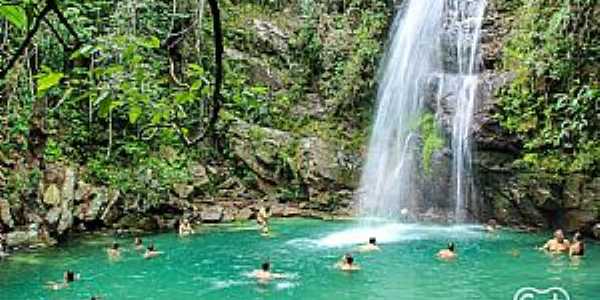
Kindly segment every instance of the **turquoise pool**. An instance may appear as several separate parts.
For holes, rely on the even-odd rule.
[[[140,252],[133,250],[131,239],[118,239],[124,250],[120,261],[112,261],[107,258],[104,248],[115,239],[111,237],[96,237],[75,241],[61,248],[16,255],[9,260],[0,263],[0,300],[44,299],[89,299],[91,295],[98,295],[105,299],[244,299],[457,299],[513,299],[513,294],[521,287],[544,289],[551,287],[563,287],[573,299],[600,299],[600,246],[588,243],[587,257],[579,261],[573,261],[565,256],[551,256],[533,249],[545,241],[547,235],[525,234],[503,231],[498,234],[490,234],[480,231],[477,226],[439,226],[394,224],[378,225],[370,229],[362,229],[354,222],[329,222],[302,219],[274,220],[272,238],[260,237],[251,223],[208,228],[189,238],[180,238],[173,234],[162,234],[143,237],[145,241],[153,241],[164,254],[156,259],[143,260]],[[333,265],[344,253],[352,250],[357,242],[365,240],[369,235],[375,235],[381,243],[382,251],[378,253],[355,254],[357,262],[362,267],[361,271],[349,274],[336,270]],[[273,281],[266,285],[259,284],[247,275],[267,258],[272,262],[274,271],[287,274],[289,278]],[[61,279],[63,270],[69,268],[81,273],[81,279],[65,290],[51,291],[44,287],[45,281]],[[453,262],[442,262],[434,258],[436,251],[449,241],[454,241],[458,246],[459,259]]]

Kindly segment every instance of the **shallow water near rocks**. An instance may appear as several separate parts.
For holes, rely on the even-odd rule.
[[[113,262],[108,259],[104,249],[114,238],[98,237],[71,242],[63,247],[34,253],[18,254],[0,264],[0,300],[43,299],[88,299],[93,294],[106,299],[341,299],[513,299],[513,295],[519,288],[529,286],[543,289],[555,286],[565,288],[573,299],[598,299],[600,292],[600,246],[589,243],[585,258],[576,263],[565,256],[550,256],[534,249],[545,241],[546,235],[516,233],[507,231],[491,234],[483,232],[476,226],[447,226],[391,224],[377,225],[369,229],[356,229],[359,224],[351,222],[329,222],[302,219],[274,220],[272,238],[260,237],[251,223],[205,229],[199,234],[186,238],[180,238],[173,234],[162,234],[144,237],[144,241],[152,241],[165,255],[152,260],[143,260],[140,252],[133,250],[130,239],[118,239],[124,251],[120,261]],[[355,254],[356,260],[363,270],[350,274],[338,271],[333,266],[340,256],[371,235],[378,237],[382,247],[381,253]],[[248,273],[257,268],[264,259],[272,260],[274,271],[287,274],[289,278],[262,285],[248,277]],[[60,279],[66,268],[81,272],[81,279],[65,290],[53,291],[43,288],[46,281]],[[453,262],[442,262],[434,258],[436,251],[451,240],[457,243],[459,259]]]

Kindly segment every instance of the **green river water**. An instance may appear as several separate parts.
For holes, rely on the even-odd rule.
[[[353,222],[329,222],[302,219],[274,220],[272,227],[274,237],[262,238],[251,223],[209,228],[191,237],[180,238],[173,234],[161,234],[143,237],[145,242],[150,240],[165,254],[153,260],[143,260],[140,252],[133,250],[131,238],[96,237],[77,240],[59,248],[15,255],[7,261],[0,262],[0,300],[42,299],[88,299],[93,295],[99,295],[103,299],[216,299],[308,299],[312,300],[333,299],[513,299],[513,295],[521,287],[544,289],[551,287],[563,287],[573,299],[600,299],[600,246],[588,243],[586,258],[574,262],[566,256],[552,256],[533,249],[545,241],[548,235],[524,234],[505,231],[495,234],[484,233],[476,226],[439,226],[400,224],[385,224],[366,229]],[[377,253],[354,254],[362,270],[350,274],[336,270],[333,265],[344,253],[352,250],[358,242],[366,240],[371,235],[377,236],[383,250]],[[267,259],[271,260],[275,272],[285,273],[289,277],[261,285],[247,275]],[[81,279],[64,290],[52,291],[44,287],[44,282],[61,279],[64,269],[72,269],[81,274]],[[450,240],[457,244],[459,258],[453,262],[440,262],[434,256]],[[123,249],[122,258],[118,261],[109,260],[104,249],[114,240],[120,241]],[[547,296],[521,299],[553,299]]]

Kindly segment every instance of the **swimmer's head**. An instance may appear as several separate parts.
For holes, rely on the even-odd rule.
[[[269,271],[271,266],[270,263],[271,262],[263,262],[261,266],[261,269],[266,272],[268,272]]]
[[[580,232],[576,232],[573,238],[574,241],[579,242],[583,242],[583,237],[581,233]]]
[[[119,248],[119,244],[115,242],[113,243],[111,248],[114,250],[118,250]]]
[[[351,253],[346,253],[348,254],[345,254],[344,258],[346,263],[350,265],[352,265],[354,261],[354,259]]]
[[[69,270],[64,273],[64,280],[67,282],[73,282],[75,279],[75,273],[72,271]]]
[[[155,249],[154,244],[150,244],[147,248],[148,251],[154,251]]]
[[[488,225],[493,227],[497,226],[497,222],[496,219],[491,219],[489,220],[488,221]]]
[[[141,245],[142,243],[142,242],[141,238],[137,237],[136,236],[134,243],[135,241],[135,245]]]
[[[564,239],[564,234],[562,230],[560,229],[559,229],[554,232],[554,237],[560,242],[562,242]]]
[[[374,245],[376,245],[376,238],[374,237],[370,237],[369,240],[369,244]]]
[[[452,252],[456,251],[455,250],[455,244],[453,242],[449,242],[451,243],[448,243],[448,245],[447,249]]]

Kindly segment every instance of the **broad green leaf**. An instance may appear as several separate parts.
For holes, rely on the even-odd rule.
[[[19,6],[13,5],[8,5],[4,6],[0,6],[0,16],[6,19],[15,26],[20,29],[24,29],[27,24],[27,18],[24,9]]]
[[[131,124],[135,124],[141,115],[142,111],[142,109],[139,105],[135,104],[132,104],[129,109],[129,120]]]
[[[140,39],[140,45],[146,48],[159,48],[160,46],[160,39],[159,39],[155,36],[151,36],[147,38]]]
[[[64,74],[59,72],[51,72],[43,75],[37,79],[38,95],[43,95],[46,91],[55,86],[59,84],[61,79],[64,77]]]
[[[93,53],[95,49],[94,46],[90,45],[85,45],[73,53],[70,57],[70,59],[75,59],[83,57],[87,57],[92,53]]]
[[[105,98],[99,102],[99,115],[104,118],[106,118],[108,115],[110,111],[111,107],[113,101],[112,100],[108,98]]]

